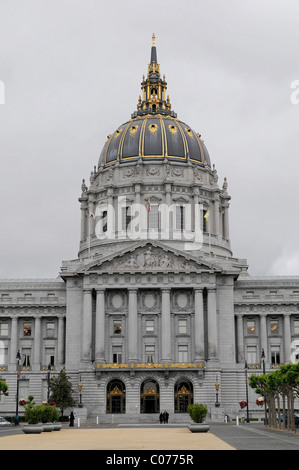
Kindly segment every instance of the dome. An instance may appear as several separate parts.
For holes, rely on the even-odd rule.
[[[113,134],[109,135],[100,155],[98,169],[117,162],[121,163],[139,160],[162,160],[166,159],[179,162],[193,162],[197,164],[211,166],[209,155],[200,135],[192,130],[189,125],[177,119],[176,113],[172,110],[169,98],[166,94],[167,84],[165,80],[165,75],[160,76],[160,67],[157,61],[157,53],[155,43],[155,37],[153,34],[153,42],[151,50],[151,56],[147,78],[143,77],[141,84],[142,94],[139,98],[136,111],[131,115],[131,119],[119,127]]]
[[[185,162],[189,161],[200,164],[211,166],[210,158],[207,150],[199,134],[195,132],[186,124],[178,119],[168,115],[161,115],[147,114],[143,116],[138,116],[120,126],[113,134],[109,136],[102,150],[99,160],[99,168],[119,161],[121,163],[135,161],[141,157],[144,160],[164,160],[164,158],[174,161]]]

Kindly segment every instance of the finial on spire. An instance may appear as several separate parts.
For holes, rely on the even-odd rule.
[[[155,35],[153,32],[152,39],[152,45],[155,46]]]

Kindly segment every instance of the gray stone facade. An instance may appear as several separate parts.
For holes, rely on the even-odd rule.
[[[248,373],[263,373],[262,351],[266,372],[282,364],[298,360],[296,344],[299,340],[299,277],[249,277],[247,261],[233,256],[229,232],[229,197],[226,178],[219,186],[217,171],[207,160],[192,162],[192,153],[176,159],[167,153],[172,137],[176,138],[182,124],[169,115],[147,115],[143,118],[140,113],[134,117],[108,138],[122,147],[122,133],[133,139],[140,122],[149,127],[149,140],[164,134],[164,154],[149,157],[143,154],[132,156],[117,152],[115,161],[106,164],[102,159],[91,173],[88,188],[83,179],[80,198],[81,235],[77,259],[62,262],[58,279],[0,280],[0,379],[7,381],[10,396],[1,398],[0,412],[7,415],[14,413],[17,376],[16,355],[19,350],[21,357],[20,398],[33,394],[37,402],[47,399],[49,365],[51,375],[56,374],[64,367],[73,382],[76,398],[79,403],[78,382],[83,382],[82,397],[86,419],[92,421],[111,422],[112,416],[119,421],[157,421],[159,412],[167,409],[173,422],[187,420],[186,408],[188,403],[201,402],[208,406],[210,419],[223,420],[225,414],[236,416],[240,411],[239,402],[245,399],[245,360],[248,366]],[[262,416],[263,412],[255,403],[257,396],[249,389],[249,405],[251,416]],[[185,149],[189,139],[200,137],[186,126]],[[218,397],[220,406],[215,408],[216,382],[220,384]],[[130,232],[131,220],[138,220],[137,230]],[[170,128],[169,135],[162,132],[166,125]],[[132,210],[142,208],[142,217]]]

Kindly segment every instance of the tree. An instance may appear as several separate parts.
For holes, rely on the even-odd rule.
[[[50,401],[54,401],[61,412],[62,417],[64,412],[66,408],[74,406],[75,402],[72,395],[73,393],[72,385],[64,369],[62,369],[58,375],[50,380],[50,388],[51,392]]]
[[[2,395],[7,396],[9,395],[8,391],[8,387],[5,381],[0,381],[0,398],[1,396]]]
[[[280,408],[280,398],[282,398],[282,417],[283,429],[285,429],[285,424],[287,421],[287,429],[296,432],[294,417],[294,399],[299,396],[299,364],[288,363],[290,364],[283,365],[277,370],[264,375],[253,375],[250,377],[249,384],[252,388],[255,388],[256,393],[261,393],[265,398],[267,402],[269,414],[269,420],[265,419],[265,423],[269,422],[269,427],[277,428],[278,422],[281,429]]]

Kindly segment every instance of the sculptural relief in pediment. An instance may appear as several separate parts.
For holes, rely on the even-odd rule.
[[[110,271],[130,271],[135,270],[140,271],[150,271],[154,270],[169,271],[178,270],[183,272],[201,268],[196,263],[187,259],[180,255],[179,255],[149,246],[143,250],[137,250],[128,254],[126,254],[119,258],[114,259],[108,262],[104,262],[100,268],[102,270],[106,269]]]

